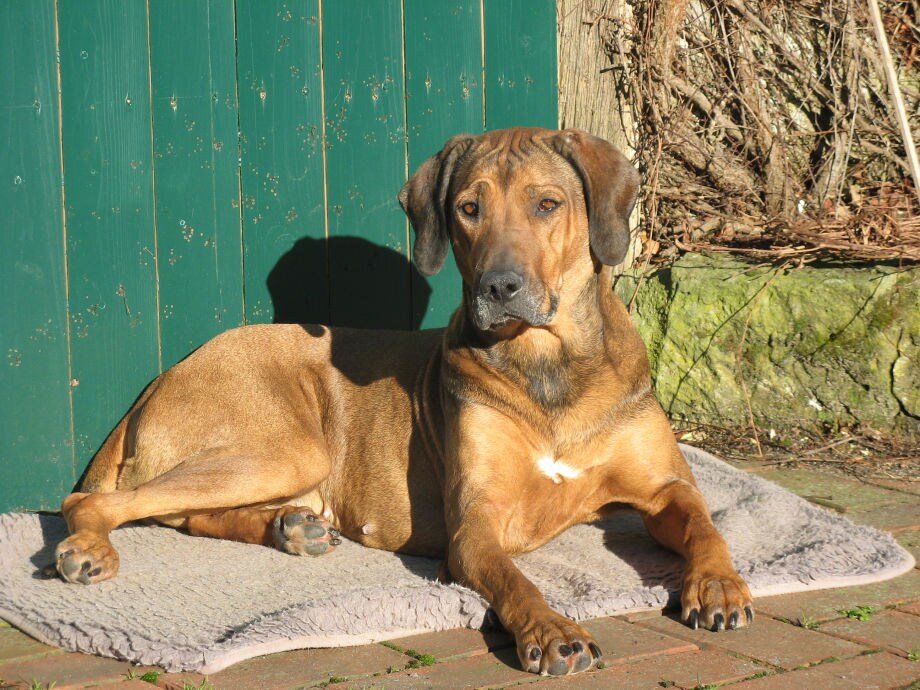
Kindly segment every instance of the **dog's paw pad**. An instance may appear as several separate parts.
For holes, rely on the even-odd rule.
[[[341,536],[338,530],[328,521],[318,516],[308,508],[298,508],[288,507],[280,510],[273,523],[274,542],[277,549],[296,555],[305,555],[318,556],[328,552],[341,543]]]
[[[118,557],[111,545],[105,542],[83,544],[82,546],[69,542],[74,541],[74,536],[60,544],[56,551],[56,570],[64,580],[72,583],[88,585],[113,577],[117,573],[118,567]]]

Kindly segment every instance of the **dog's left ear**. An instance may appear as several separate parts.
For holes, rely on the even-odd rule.
[[[566,129],[558,134],[555,141],[555,149],[570,162],[582,181],[588,217],[590,246],[598,260],[607,265],[617,265],[626,256],[630,243],[629,216],[635,203],[639,182],[639,174],[625,156],[609,142],[577,129]]]
[[[450,139],[439,153],[426,160],[409,179],[398,194],[399,203],[408,217],[416,235],[413,257],[419,272],[425,276],[431,276],[442,268],[447,256],[450,244],[445,207],[451,176],[458,160],[468,149],[475,137],[462,134]]]

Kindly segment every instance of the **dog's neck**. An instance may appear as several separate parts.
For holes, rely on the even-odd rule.
[[[483,331],[476,328],[469,316],[466,299],[453,317],[461,320],[462,327],[453,331],[460,334],[456,343],[448,343],[448,348],[460,347],[492,369],[501,373],[545,409],[562,410],[575,403],[583,391],[584,383],[609,363],[611,330],[617,327],[617,319],[608,318],[610,298],[616,299],[612,294],[609,271],[594,272],[582,285],[570,286],[561,293],[557,313],[550,323],[536,327],[521,321],[508,323],[498,329]]]

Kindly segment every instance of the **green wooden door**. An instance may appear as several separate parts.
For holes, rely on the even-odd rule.
[[[0,203],[0,356],[0,510],[57,508],[107,434],[150,380],[218,332],[247,322],[302,321],[408,329],[442,326],[459,301],[460,281],[453,265],[426,280],[410,265],[411,234],[395,196],[408,174],[455,133],[522,125],[556,126],[556,8],[553,0],[286,0],[35,0],[0,3]]]

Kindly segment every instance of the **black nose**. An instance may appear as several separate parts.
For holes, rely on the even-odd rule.
[[[496,270],[484,273],[480,280],[479,287],[480,294],[495,302],[505,302],[514,298],[523,286],[523,278],[514,271],[506,271]]]

